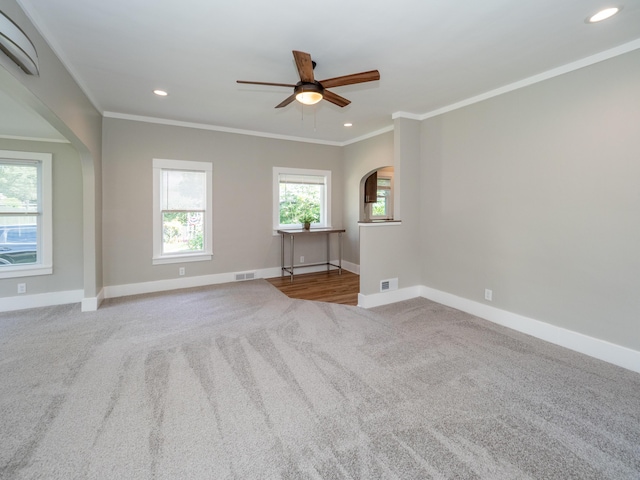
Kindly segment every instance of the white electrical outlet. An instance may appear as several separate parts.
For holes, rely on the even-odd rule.
[[[22,294],[26,293],[26,283],[20,283],[18,284],[17,285],[17,292],[18,294]]]
[[[492,301],[492,290],[488,289],[485,289],[485,300],[490,301]]]
[[[180,267],[179,270],[179,274],[180,276],[184,276],[185,274],[185,267]]]
[[[300,263],[304,263],[304,256],[300,256]]]

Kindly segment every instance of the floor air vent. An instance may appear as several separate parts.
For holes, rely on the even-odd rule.
[[[242,273],[236,273],[235,276],[235,281],[239,281],[250,280],[255,279],[255,272],[246,272]]]

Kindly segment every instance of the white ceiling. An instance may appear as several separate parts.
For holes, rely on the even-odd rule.
[[[340,144],[389,128],[395,111],[422,115],[626,44],[640,39],[640,0],[619,0],[624,9],[616,16],[600,24],[585,24],[585,18],[611,3],[607,0],[490,0],[474,1],[448,0],[362,0],[310,2],[287,0],[187,0],[180,2],[173,0],[18,0],[22,6],[98,108],[106,115],[149,117]],[[236,79],[296,84],[298,78],[291,50],[308,51],[316,62],[316,80],[376,69],[380,70],[380,81],[332,89],[353,102],[343,109],[324,101],[314,107],[302,107],[297,101],[280,110],[273,107],[293,92],[285,87],[238,85]],[[166,89],[171,95],[163,99],[152,94],[154,88]],[[354,127],[344,128],[344,122],[352,122]]]

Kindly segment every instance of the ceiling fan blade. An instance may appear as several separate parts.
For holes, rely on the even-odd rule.
[[[300,78],[302,82],[314,83],[313,63],[310,54],[303,52],[297,51],[293,51],[293,55],[297,66]]]
[[[324,90],[323,97],[326,100],[340,107],[344,107],[349,104],[352,103],[347,99],[327,90]]]
[[[286,106],[293,102],[296,98],[296,94],[294,93],[279,104],[274,108],[281,108]]]
[[[373,70],[371,71],[363,72],[354,74],[337,77],[325,80],[318,82],[325,88],[330,88],[347,85],[379,80],[380,79],[380,75],[378,70]]]
[[[273,83],[269,82],[267,82],[245,81],[241,80],[237,80],[237,83],[242,84],[264,85],[273,86],[291,87],[295,87],[295,85],[293,84]]]

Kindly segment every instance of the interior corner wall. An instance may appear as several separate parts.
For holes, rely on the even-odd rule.
[[[360,265],[359,234],[358,221],[362,218],[360,210],[360,186],[362,178],[370,172],[384,166],[393,166],[394,162],[393,139],[393,132],[391,131],[343,147],[344,171],[342,186],[344,193],[344,225],[346,230],[344,239],[343,252],[344,260],[356,265]]]
[[[422,282],[426,286],[484,304],[484,289],[492,289],[494,307],[640,351],[640,186],[640,49],[422,122],[422,175],[421,204]]]
[[[104,286],[119,286],[149,282],[177,279],[179,267],[186,267],[186,277],[192,277],[280,267],[280,235],[274,235],[272,222],[273,196],[273,166],[330,170],[332,174],[332,223],[334,227],[343,227],[342,213],[343,195],[341,185],[343,167],[341,147],[323,145],[112,118],[105,118],[103,132],[104,151],[103,156]],[[213,259],[208,261],[152,266],[152,162],[154,158],[211,162],[213,166]],[[296,241],[295,257],[305,256],[305,264],[326,261],[325,236]],[[337,238],[332,238],[332,252],[337,252]]]

